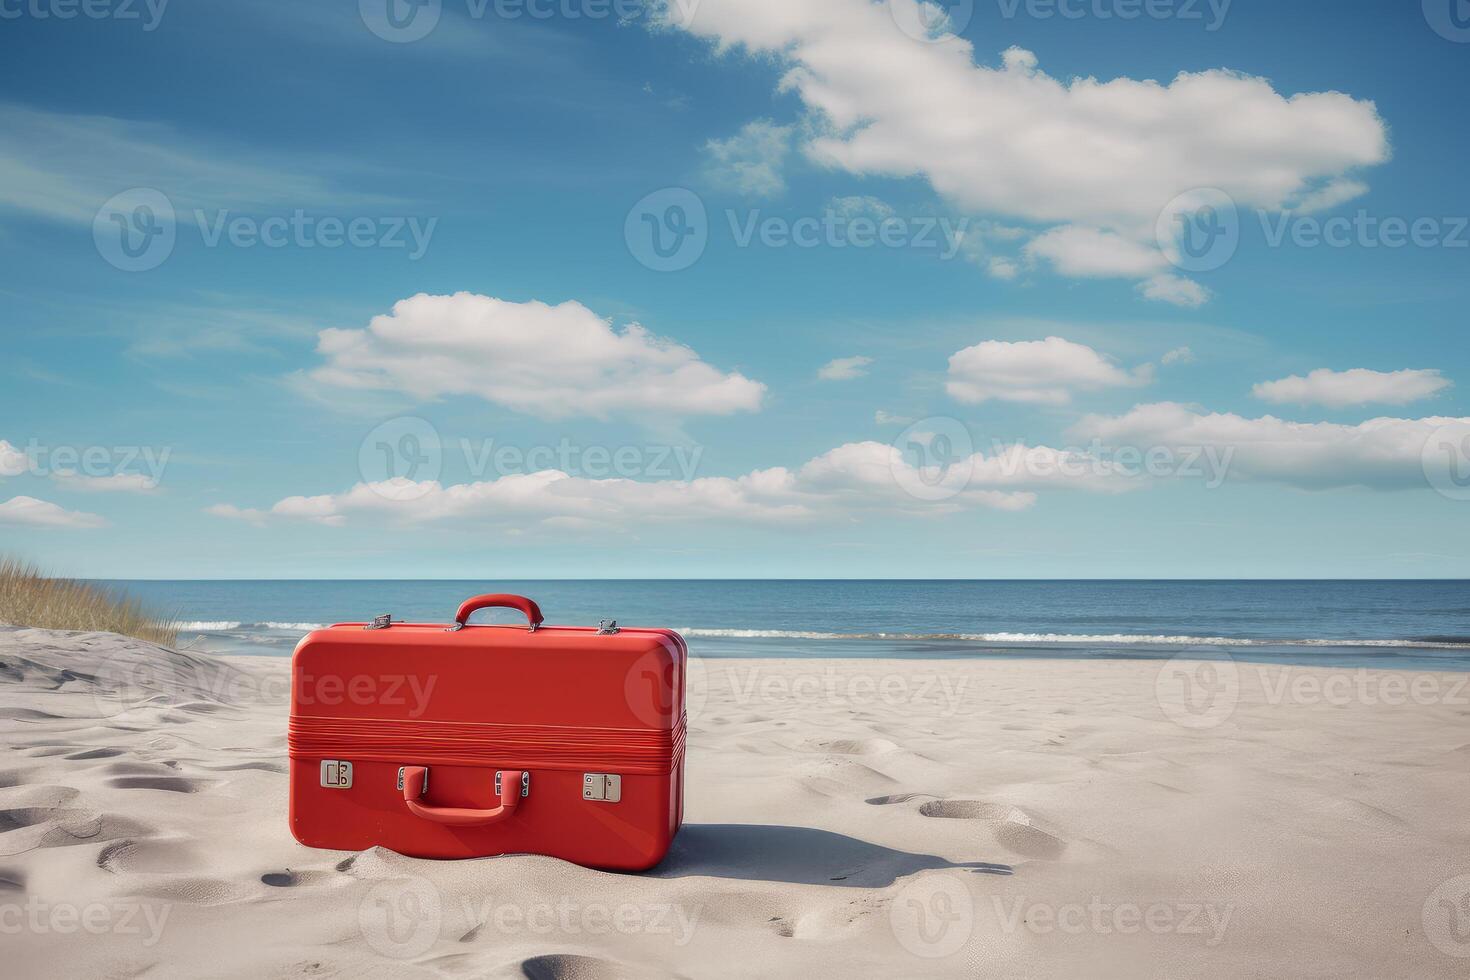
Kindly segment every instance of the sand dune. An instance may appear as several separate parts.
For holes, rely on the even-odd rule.
[[[1461,675],[1352,672],[1232,664],[1030,661],[698,661],[693,668],[686,824],[666,861],[647,875],[604,874],[533,855],[434,863],[375,849],[355,854],[300,847],[286,830],[285,729],[288,662],[269,658],[208,658],[107,635],[1,629],[0,634],[0,924],[6,975],[48,977],[470,976],[551,978],[833,976],[1261,976],[1464,977],[1470,970],[1470,699]],[[1214,686],[1203,700],[1174,690],[1192,676]]]

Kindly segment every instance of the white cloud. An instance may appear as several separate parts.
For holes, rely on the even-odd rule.
[[[133,473],[118,473],[105,476],[87,476],[74,473],[55,473],[52,477],[54,481],[67,489],[87,492],[118,492],[151,493],[157,490],[157,483],[154,479],[143,474]]]
[[[1192,280],[1168,273],[1155,276],[1138,284],[1137,289],[1147,299],[1164,302],[1187,308],[1197,308],[1207,302],[1211,294],[1209,290]]]
[[[783,166],[791,151],[792,129],[788,126],[779,126],[768,120],[755,120],[745,125],[737,134],[726,139],[710,139],[703,148],[707,156],[705,172],[707,178],[714,186],[753,196],[774,196],[784,191],[786,186],[782,172]]]
[[[759,410],[766,386],[737,373],[723,373],[701,360],[691,348],[656,336],[635,322],[616,332],[609,322],[574,300],[552,306],[536,301],[518,303],[461,291],[453,295],[417,295],[396,303],[391,314],[375,316],[365,330],[330,329],[320,332],[318,349],[328,363],[309,374],[314,381],[334,387],[399,391],[424,400],[450,395],[470,395],[548,420],[573,416],[723,414]]]
[[[873,363],[873,358],[865,356],[854,356],[835,359],[822,366],[817,373],[818,379],[831,381],[840,380],[850,380],[862,377],[867,374],[867,367]]]
[[[1072,451],[1013,445],[959,459],[941,476],[952,477],[952,493],[939,501],[914,494],[913,488],[933,487],[935,473],[922,471],[891,445],[870,441],[841,445],[793,470],[784,467],[756,470],[741,476],[657,481],[582,478],[556,470],[504,475],[492,480],[453,485],[397,479],[370,484],[359,483],[342,494],[286,498],[268,509],[243,508],[224,503],[207,508],[208,514],[262,525],[276,519],[304,519],[337,526],[356,516],[412,524],[449,520],[490,524],[538,522],[551,526],[583,526],[711,520],[777,526],[840,520],[870,514],[934,515],[973,507],[1015,511],[1033,506],[1039,489],[1074,489],[1109,493],[1138,486],[1137,480],[1106,462]]]
[[[698,5],[665,5],[666,23],[728,48],[776,58],[786,69],[778,87],[799,97],[811,114],[805,152],[818,163],[862,175],[925,178],[944,197],[967,211],[1114,233],[1134,246],[1133,266],[1144,266],[1140,252],[1153,250],[1155,220],[1170,201],[1185,191],[1218,187],[1242,207],[1280,210],[1297,201],[1339,197],[1351,189],[1343,175],[1385,161],[1389,154],[1386,128],[1373,103],[1338,92],[1281,94],[1266,79],[1224,69],[1180,73],[1171,80],[1075,77],[1064,81],[1039,69],[1036,55],[1013,47],[1002,54],[999,66],[977,64],[972,43],[958,36],[921,44],[901,31],[895,21],[926,23],[917,0],[702,0]],[[1166,300],[1185,295],[1179,287],[1156,283],[1143,294]]]
[[[1157,249],[1100,229],[1069,225],[1052,229],[1032,239],[1023,250],[1030,259],[1043,258],[1049,260],[1061,274],[1073,277],[1113,277],[1142,278],[1152,276],[1168,266],[1168,259]]]
[[[1175,364],[1185,364],[1192,363],[1197,359],[1189,346],[1183,346],[1167,351],[1161,358],[1161,364],[1167,366]]]
[[[899,424],[906,425],[912,423],[914,418],[893,414],[881,409],[875,410],[874,419],[875,423],[881,425],[888,425]]]
[[[17,496],[0,504],[0,524],[47,528],[79,529],[101,527],[107,523],[98,515],[76,511],[69,511],[53,503],[26,496]]]
[[[828,203],[828,209],[838,216],[849,219],[864,216],[881,219],[895,215],[894,208],[878,198],[870,195],[852,195],[832,198]]]
[[[1003,342],[991,340],[966,348],[951,356],[946,391],[958,401],[974,405],[991,399],[1028,403],[1063,404],[1070,400],[1072,391],[1141,385],[1151,380],[1151,370],[1146,366],[1127,372],[1092,348],[1053,336],[1040,341]]]
[[[1252,392],[1257,398],[1276,403],[1318,404],[1335,408],[1374,403],[1400,405],[1431,396],[1452,385],[1438,370],[1405,370],[1382,372],[1360,368],[1340,372],[1325,368],[1312,371],[1305,377],[1295,375],[1254,385]]]
[[[1435,417],[1419,419],[1377,418],[1355,425],[1292,422],[1269,416],[1252,419],[1229,413],[1203,413],[1185,405],[1165,402],[1138,406],[1120,417],[1085,416],[1072,430],[1073,438],[1099,440],[1108,445],[1147,449],[1155,446],[1179,450],[1209,449],[1217,458],[1226,459],[1228,478],[1279,482],[1311,490],[1358,486],[1380,489],[1427,488],[1425,447],[1430,438],[1445,427],[1459,438],[1470,439],[1470,418]]]
[[[988,273],[994,278],[1008,281],[1013,280],[1018,276],[1020,270],[1015,262],[1007,258],[997,256],[990,258],[986,267]]]
[[[211,515],[227,519],[244,521],[255,526],[264,526],[268,515],[266,511],[250,508],[242,508],[229,504],[215,504],[204,508],[204,512]]]

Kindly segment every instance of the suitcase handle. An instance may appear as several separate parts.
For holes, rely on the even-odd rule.
[[[523,793],[523,788],[528,781],[523,779],[523,771],[506,771],[498,775],[500,805],[490,809],[479,809],[435,806],[421,801],[427,787],[428,767],[416,766],[405,766],[402,771],[403,798],[409,810],[420,818],[451,826],[478,826],[498,822],[514,815]]]
[[[544,620],[538,605],[529,598],[512,594],[484,594],[468,599],[460,605],[455,617],[455,626],[450,629],[455,632],[463,628],[472,614],[480,609],[497,607],[514,609],[523,613],[528,618],[530,632],[538,629]]]

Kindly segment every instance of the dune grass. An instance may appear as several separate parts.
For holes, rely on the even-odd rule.
[[[113,632],[172,647],[177,643],[178,625],[134,601],[92,584],[49,576],[31,564],[0,556],[0,624],[48,629]]]

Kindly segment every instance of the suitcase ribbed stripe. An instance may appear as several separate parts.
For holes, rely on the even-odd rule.
[[[578,726],[536,726],[502,725],[453,721],[385,720],[337,717],[292,716],[288,729],[288,751],[292,759],[338,758],[406,764],[490,766],[533,769],[602,770],[638,774],[666,774],[676,768],[685,748],[685,718],[672,730],[597,728]]]

